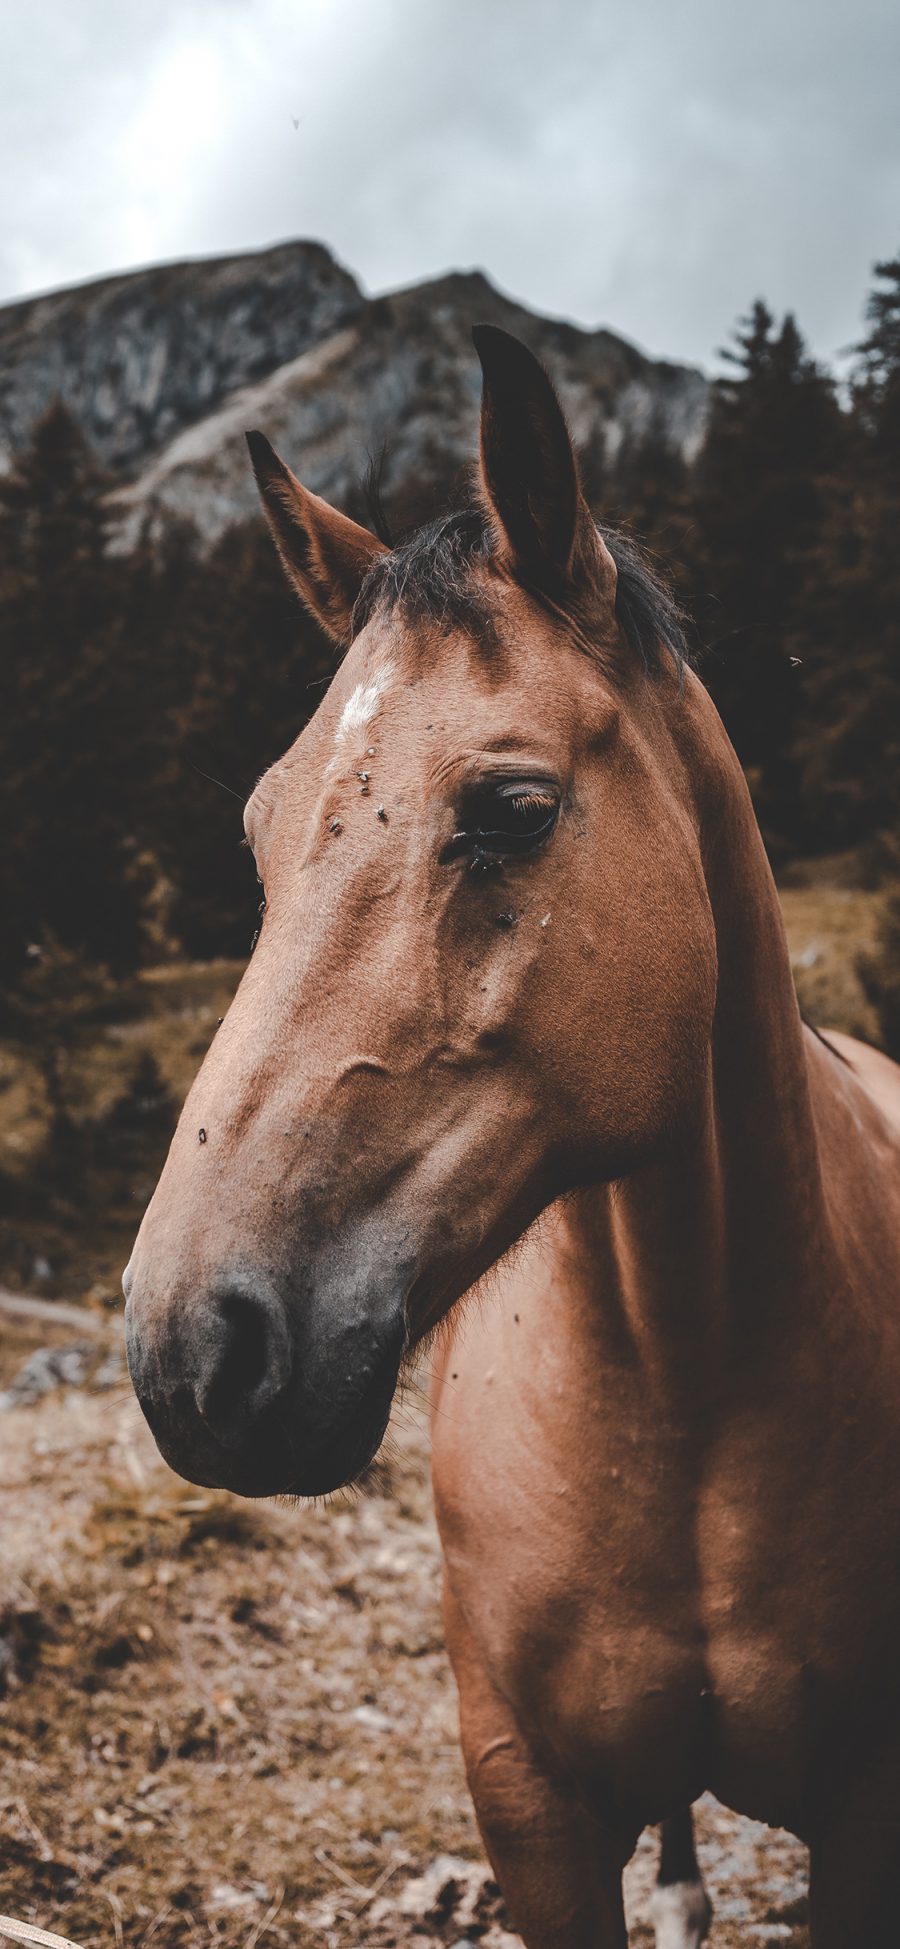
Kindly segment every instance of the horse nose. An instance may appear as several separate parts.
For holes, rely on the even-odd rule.
[[[291,1341],[284,1307],[277,1293],[262,1282],[236,1282],[214,1291],[192,1320],[193,1392],[198,1412],[217,1440],[226,1448],[235,1448],[245,1441],[253,1423],[284,1389],[291,1375]]]

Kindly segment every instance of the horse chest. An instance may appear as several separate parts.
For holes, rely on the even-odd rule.
[[[669,1520],[628,1536],[619,1522],[594,1522],[593,1534],[538,1505],[520,1523],[513,1496],[504,1528],[498,1514],[468,1537],[446,1530],[449,1581],[472,1624],[485,1666],[539,1746],[546,1745],[601,1803],[640,1810],[648,1822],[712,1786],[725,1800],[772,1822],[796,1826],[810,1761],[805,1674],[789,1638],[755,1612],[753,1604],[731,1606],[709,1635],[709,1605],[686,1524],[679,1549]]]
[[[878,1568],[900,1549],[900,1475],[883,1461],[896,1453],[875,1384],[840,1390],[802,1360],[781,1363],[748,1405],[738,1398],[713,1435],[694,1420],[649,1412],[645,1378],[625,1363],[589,1364],[552,1315],[552,1293],[533,1306],[525,1284],[504,1305],[485,1310],[453,1344],[434,1429],[435,1488],[451,1588],[471,1625],[485,1668],[522,1722],[601,1796],[642,1809],[646,1821],[710,1786],[724,1800],[759,1818],[800,1830],[825,1747],[852,1739],[858,1716],[884,1710],[884,1673],[895,1669],[896,1592]],[[882,1458],[876,1495],[872,1455]]]
[[[702,1784],[698,1772],[707,1677],[699,1645],[697,1595],[682,1523],[682,1494],[673,1476],[661,1494],[657,1459],[633,1447],[588,1480],[583,1467],[527,1444],[527,1453],[505,1438],[503,1415],[456,1440],[467,1420],[458,1408],[454,1425],[435,1426],[435,1486],[451,1589],[472,1625],[487,1671],[535,1736],[565,1756],[568,1768],[617,1800],[692,1797]],[[477,1442],[478,1471],[459,1465]]]
[[[801,1582],[824,1606],[819,1615],[799,1611],[793,1601],[804,1524],[770,1520],[772,1499],[784,1511],[787,1499],[779,1468],[769,1496],[759,1497],[760,1470],[743,1455],[729,1456],[699,1490],[690,1454],[626,1399],[605,1395],[602,1415],[583,1415],[581,1443],[568,1439],[564,1417],[541,1435],[523,1428],[520,1392],[515,1415],[498,1370],[482,1364],[467,1378],[461,1353],[453,1369],[465,1384],[435,1423],[435,1485],[451,1588],[471,1624],[486,1668],[523,1723],[605,1802],[642,1809],[647,1821],[711,1786],[727,1801],[776,1824],[799,1826],[806,1781],[816,1760],[810,1738],[810,1686],[828,1665],[835,1626],[834,1595],[807,1570]]]

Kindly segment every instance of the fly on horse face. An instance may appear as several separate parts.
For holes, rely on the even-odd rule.
[[[645,1823],[664,1822],[656,1939],[671,1949],[700,1944],[709,1916],[691,1845],[690,1805],[703,1791],[810,1844],[812,1949],[895,1949],[900,1939],[900,1070],[865,1046],[805,1029],[795,1000],[777,898],[740,767],[709,697],[682,659],[677,612],[631,548],[597,528],[583,499],[570,437],[550,382],[527,350],[497,328],[475,330],[484,379],[478,503],[391,549],[304,489],[259,434],[249,437],[263,504],[287,573],[311,612],[349,649],[312,722],[251,795],[245,822],[267,898],[259,944],[193,1087],[126,1275],[129,1361],[139,1398],[165,1458],[186,1478],[252,1495],[324,1493],[360,1474],[380,1445],[401,1367],[436,1327],[435,1491],[446,1562],[446,1621],[471,1791],[490,1858],[527,1949],[622,1949],[622,1870]]]

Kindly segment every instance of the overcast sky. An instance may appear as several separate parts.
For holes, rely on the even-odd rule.
[[[5,1],[0,8],[0,169],[5,190],[0,247],[0,300],[169,257],[237,251],[300,235],[322,238],[373,293],[453,268],[483,267],[506,291],[543,311],[617,329],[657,354],[707,363],[755,294],[795,311],[818,352],[827,358],[857,337],[872,261],[900,247],[900,7],[891,0],[553,0],[75,0]]]

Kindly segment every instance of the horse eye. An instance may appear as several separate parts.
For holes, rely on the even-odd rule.
[[[553,831],[559,812],[559,793],[544,781],[523,780],[481,785],[468,794],[460,810],[459,828],[441,854],[441,864],[467,854],[475,866],[508,857],[524,855],[536,849]]]

